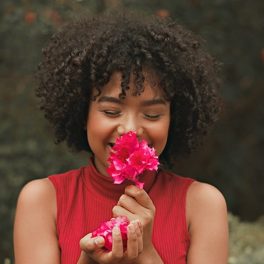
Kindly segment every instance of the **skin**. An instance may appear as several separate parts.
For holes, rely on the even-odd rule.
[[[97,168],[104,176],[109,177],[106,171],[108,164],[107,159],[111,150],[111,143],[114,143],[117,137],[126,132],[133,130],[137,132],[138,137],[146,140],[148,144],[154,147],[159,155],[166,146],[170,120],[170,103],[164,99],[158,88],[152,86],[152,80],[153,76],[147,75],[144,92],[139,96],[133,96],[133,86],[134,88],[133,76],[131,76],[130,88],[124,100],[119,99],[121,78],[120,73],[116,72],[112,76],[108,84],[104,86],[102,93],[97,99],[91,103],[87,120],[87,136],[89,144],[94,154],[94,161]],[[128,250],[124,254],[122,247],[114,247],[113,251],[109,253],[105,253],[96,246],[93,251],[91,245],[93,242],[89,233],[81,242],[81,248],[92,258],[101,263],[128,263],[137,259],[139,255],[143,262],[152,259],[153,261],[160,260],[156,263],[162,263],[151,241],[152,235],[152,228],[155,211],[155,207],[147,194],[134,186],[130,186],[120,198],[117,204],[113,209],[113,216],[126,215],[131,220],[139,220],[143,227],[144,237],[141,232],[134,242],[128,243]],[[116,235],[114,242],[119,245],[120,241],[120,236]],[[85,246],[86,242],[88,245],[88,251]],[[142,240],[144,250],[141,249]],[[85,261],[79,261],[79,263],[85,263]]]
[[[170,103],[164,99],[157,87],[152,87],[152,81],[145,81],[145,91],[139,96],[133,96],[133,89],[134,85],[132,76],[130,83],[130,88],[124,100],[119,99],[121,78],[120,73],[115,72],[109,82],[105,85],[101,94],[96,101],[92,101],[88,112],[87,129],[87,138],[94,155],[95,165],[100,172],[107,177],[109,177],[106,171],[108,164],[107,159],[111,149],[110,144],[115,142],[116,138],[122,134],[131,130],[136,131],[139,138],[145,139],[149,144],[155,148],[159,155],[165,147],[167,141],[170,119]],[[147,80],[154,77],[147,75]]]
[[[162,93],[147,80],[144,86],[145,90],[141,95],[136,97],[132,95],[133,89],[133,77],[130,84],[131,88],[128,92],[124,101],[120,101],[118,97],[120,90],[120,73],[114,73],[108,84],[104,87],[101,96],[90,104],[87,121],[87,137],[95,158],[95,164],[99,172],[108,177],[106,171],[109,152],[112,144],[118,136],[130,130],[136,131],[138,136],[145,139],[160,154],[166,145],[169,127],[170,113],[170,103],[163,100]],[[14,229],[14,244],[16,264],[30,263],[61,263],[56,231],[56,195],[52,184],[47,178],[29,182],[22,190],[18,199]],[[150,263],[154,264],[163,263],[152,243],[152,231],[155,214],[155,206],[146,192],[134,186],[128,186],[113,209],[113,216],[126,215],[131,221],[128,230],[128,244],[127,251],[123,252],[122,242],[118,228],[113,231],[113,249],[110,253],[103,250],[104,241],[102,237],[92,238],[89,233],[80,240],[81,254],[77,264],[104,263]],[[217,189],[210,185],[198,182],[194,182],[188,190],[186,201],[186,219],[191,239],[191,243],[187,258],[187,264],[227,264],[228,244],[227,210],[225,201],[222,195]]]

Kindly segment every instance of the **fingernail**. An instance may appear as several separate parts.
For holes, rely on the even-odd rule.
[[[99,245],[103,243],[103,238],[99,237],[97,237],[97,239],[96,237],[94,241],[96,245]]]
[[[135,228],[139,227],[139,221],[137,218],[136,220],[132,220],[131,223],[132,224],[133,224]]]
[[[131,223],[128,227],[131,233],[132,231],[134,234],[135,230],[135,226],[134,223]]]
[[[112,232],[117,235],[121,234],[120,233],[120,230],[118,226],[114,226]]]

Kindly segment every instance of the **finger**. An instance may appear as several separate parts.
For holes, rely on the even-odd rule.
[[[143,227],[140,221],[138,220],[134,221],[136,222],[136,231],[138,242],[138,253],[141,253],[143,250]]]
[[[113,207],[112,212],[114,217],[121,216],[125,216],[131,221],[136,219],[136,216],[132,213],[130,212],[126,209],[118,205],[117,205]]]
[[[143,236],[143,226],[139,219],[136,220],[136,221],[138,225],[140,234]]]
[[[155,210],[155,207],[152,201],[149,196],[145,191],[144,189],[141,189],[133,185],[129,185],[131,186],[127,186],[125,190],[125,194],[126,194],[129,196],[134,198],[138,203],[144,207],[149,209],[151,210]]]
[[[123,245],[122,238],[120,230],[121,229],[117,226],[115,226],[112,231],[113,244],[112,245],[112,256],[114,260],[118,260],[122,258],[123,256]]]
[[[127,246],[127,256],[129,260],[135,259],[138,255],[138,243],[137,230],[136,232],[137,227],[137,223],[134,221],[133,221],[128,225],[127,232],[128,237]]]
[[[109,252],[100,250],[95,252],[93,255],[93,258],[99,263],[118,263],[122,258],[124,254],[123,249],[123,245],[122,238],[120,230],[121,229],[117,226],[115,226],[112,231],[112,251]]]
[[[132,197],[125,194],[123,194],[119,199],[119,200],[117,204],[118,205],[126,209],[130,212],[134,214],[140,214],[141,210],[142,211],[146,209],[141,205],[133,198]]]
[[[100,236],[92,238],[92,234],[90,233],[80,240],[80,248],[84,251],[88,253],[91,253],[97,249],[103,247],[105,242],[103,237]]]

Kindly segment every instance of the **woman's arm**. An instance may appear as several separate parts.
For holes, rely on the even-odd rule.
[[[190,187],[188,191],[186,208],[187,220],[189,224],[189,229],[191,240],[190,248],[188,253],[187,262],[189,264],[226,264],[228,257],[228,226],[226,202],[222,194],[214,187],[208,184],[196,182],[194,182]]]
[[[98,244],[94,243],[97,238],[91,238],[91,234],[89,234],[83,238],[80,242],[82,253],[77,264],[104,263],[126,263],[149,264],[147,263],[156,264],[162,264],[163,262],[157,252],[152,243],[152,231],[155,212],[155,207],[147,193],[143,189],[139,189],[138,187],[132,185],[125,188],[125,193],[120,198],[117,204],[113,209],[113,217],[122,216],[127,216],[131,222],[128,227],[128,234],[127,249],[124,253],[123,250],[121,235],[115,232],[113,234],[113,248],[111,252],[107,252],[102,249],[104,242]],[[96,260],[94,263],[92,259]]]
[[[47,179],[41,179],[39,180],[35,180],[27,184],[22,190],[19,196],[16,211],[14,227],[14,247],[16,264],[22,264],[26,263],[29,264],[60,263],[60,257],[56,231],[56,197],[55,190],[51,182]]]
[[[152,242],[152,232],[154,219],[156,210],[154,205],[151,199],[144,189],[140,189],[133,185],[129,185],[131,186],[126,187],[125,192],[120,198],[117,204],[113,209],[113,215],[116,216],[126,215],[130,219],[138,219],[142,225],[143,229],[143,252],[139,256],[136,263],[141,264],[141,263],[148,264],[148,263],[155,264],[162,264],[163,262],[161,258],[155,248]]]

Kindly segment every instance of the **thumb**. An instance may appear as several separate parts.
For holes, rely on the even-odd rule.
[[[105,241],[103,237],[99,236],[92,238],[92,234],[90,233],[84,237],[80,240],[80,248],[87,253],[91,253],[97,249],[103,247],[105,243]]]

